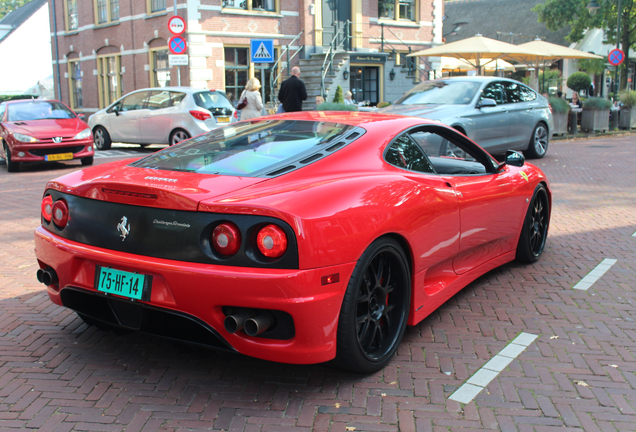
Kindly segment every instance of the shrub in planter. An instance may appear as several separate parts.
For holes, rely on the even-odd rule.
[[[609,130],[609,112],[612,106],[612,102],[604,98],[596,97],[592,97],[586,99],[583,103],[583,110],[581,120],[581,129],[585,131],[604,131]]]
[[[553,119],[554,125],[554,134],[567,134],[568,119],[568,115],[571,108],[567,101],[561,98],[550,97],[549,100],[550,105],[552,108]]]
[[[358,111],[358,107],[355,105],[347,105],[343,103],[327,102],[317,105],[316,110],[321,111]]]
[[[337,86],[334,97],[332,102],[335,103],[344,103],[343,91],[341,86]]]
[[[574,91],[580,94],[582,91],[586,91],[590,87],[591,83],[591,78],[587,73],[581,72],[575,72],[569,76],[567,82],[567,86]]]
[[[620,112],[619,123],[620,128],[626,129],[630,129],[636,127],[636,91],[625,91],[620,94],[619,99],[621,101],[622,105]]]

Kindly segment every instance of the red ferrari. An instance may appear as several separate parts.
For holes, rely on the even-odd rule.
[[[85,322],[105,329],[136,330],[279,362],[316,363],[332,360],[345,369],[366,373],[380,369],[391,360],[408,324],[414,326],[466,285],[493,268],[515,259],[534,263],[544,250],[550,217],[551,193],[544,173],[511,150],[501,164],[465,136],[444,125],[417,118],[366,113],[307,112],[277,115],[228,125],[143,158],[102,165],[71,173],[48,183],[41,206],[42,225],[34,232],[39,280],[46,285],[52,302],[74,309]]]
[[[92,165],[94,154],[91,128],[63,103],[55,100],[15,100],[0,103],[0,140],[3,150],[0,155],[4,159],[9,172],[17,172],[21,163],[26,162],[49,161],[60,161],[76,159],[80,159],[83,165]]]

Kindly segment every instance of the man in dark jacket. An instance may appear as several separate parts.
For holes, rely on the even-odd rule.
[[[300,73],[300,69],[298,66],[294,66],[291,71],[291,76],[282,83],[278,96],[278,99],[281,101],[282,111],[281,111],[280,106],[278,112],[288,112],[302,111],[302,102],[307,99],[307,92],[303,81],[299,79]]]

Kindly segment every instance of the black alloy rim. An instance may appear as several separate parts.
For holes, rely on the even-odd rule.
[[[545,242],[547,229],[548,216],[547,212],[548,210],[547,201],[545,198],[545,194],[539,193],[535,199],[533,205],[531,217],[530,234],[530,244],[532,252],[535,256],[541,255]]]
[[[404,287],[406,280],[406,270],[398,253],[391,249],[385,249],[378,252],[365,269],[358,289],[357,300],[356,328],[358,344],[365,356],[372,361],[381,361],[387,354],[391,353],[399,338],[406,316],[406,305],[408,301]]]

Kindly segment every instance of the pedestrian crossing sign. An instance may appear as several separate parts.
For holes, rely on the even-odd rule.
[[[274,52],[273,39],[251,39],[250,43],[251,59],[251,63],[275,63]]]

